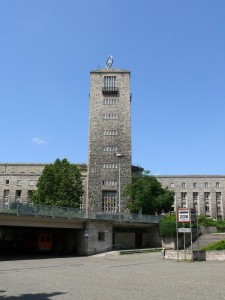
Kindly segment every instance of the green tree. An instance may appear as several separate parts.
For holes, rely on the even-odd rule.
[[[144,171],[141,175],[139,174],[134,174],[132,177],[132,181],[125,189],[125,193],[130,199],[127,206],[132,213],[137,213],[141,210],[143,214],[156,214],[154,213],[160,214],[169,212],[172,205],[174,201],[174,193],[169,190],[162,187],[160,182],[153,176],[152,177],[148,171]]]
[[[83,194],[83,189],[81,173],[77,166],[74,164],[72,164],[66,159],[61,160],[57,158],[54,164],[50,164],[45,167],[41,176],[38,181],[37,186],[37,190],[32,194],[31,201],[35,204],[52,205],[68,207],[79,207],[79,203],[80,199]]]

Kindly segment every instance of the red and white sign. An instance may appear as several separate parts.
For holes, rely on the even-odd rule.
[[[186,208],[178,208],[178,222],[190,222],[190,209]]]

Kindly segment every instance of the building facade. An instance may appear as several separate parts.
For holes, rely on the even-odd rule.
[[[41,175],[46,164],[31,164],[26,164],[0,163],[0,208],[8,209],[9,205],[15,202],[22,203],[29,203],[32,192],[36,189],[36,185],[38,180]],[[83,180],[84,189],[84,193],[82,201],[86,198],[87,190],[86,192],[87,180],[87,164],[81,164],[76,166],[78,166],[81,172]]]
[[[157,176],[156,177],[163,187],[167,187],[175,193],[175,201],[172,210],[176,210],[176,208],[195,208],[198,214],[204,215],[211,218],[216,219],[225,219],[225,200],[225,176],[213,175],[214,176],[202,175],[195,175],[165,176]]]

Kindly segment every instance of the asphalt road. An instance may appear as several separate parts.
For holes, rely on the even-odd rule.
[[[68,300],[72,299],[109,300],[115,299],[120,300],[170,299],[189,300],[193,299],[197,300],[202,299],[225,299],[225,262],[188,262],[166,261],[162,258],[161,253],[157,253],[90,257],[58,258],[35,259],[0,261],[0,299],[36,300],[59,299]]]

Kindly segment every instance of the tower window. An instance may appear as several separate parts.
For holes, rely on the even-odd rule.
[[[105,76],[104,79],[104,88],[109,89],[114,89],[115,87],[116,76]]]
[[[103,135],[113,136],[117,135],[117,130],[104,130],[103,133]]]
[[[104,169],[117,169],[118,168],[117,164],[111,163],[104,163],[103,166]]]
[[[104,114],[103,117],[104,120],[117,120],[118,118],[119,117],[115,114]]]
[[[105,76],[104,79],[104,86],[102,90],[103,94],[117,94],[118,92],[118,87],[117,89],[115,82],[116,84],[116,76]]]
[[[104,98],[103,100],[103,104],[106,105],[113,105],[117,104],[117,98]]]
[[[103,212],[109,213],[116,212],[117,210],[117,204],[116,191],[103,191],[102,194],[102,208]]]
[[[117,152],[117,147],[115,146],[105,146],[103,149],[104,152]]]
[[[107,187],[117,187],[117,180],[103,180],[102,184]]]

